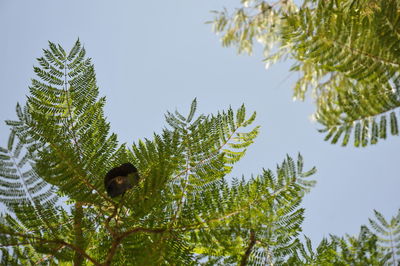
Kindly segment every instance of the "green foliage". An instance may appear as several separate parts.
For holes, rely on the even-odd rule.
[[[294,256],[290,257],[284,265],[294,265],[292,264],[301,265],[324,265],[337,263],[336,259],[337,257],[337,245],[335,241],[329,241],[324,238],[319,245],[315,251],[313,249],[312,244],[310,239],[305,236],[305,242],[300,245],[298,252],[295,253]]]
[[[231,107],[214,115],[196,115],[197,103],[195,98],[187,116],[177,112],[166,114],[167,127],[150,139],[141,140],[129,147],[118,144],[116,135],[110,133],[103,111],[106,98],[99,98],[93,64],[85,56],[85,50],[78,40],[68,54],[61,46],[50,42],[42,57],[38,59],[40,66],[33,67],[38,79],[33,79],[26,105],[22,108],[17,104],[17,120],[6,122],[11,128],[9,146],[0,150],[0,200],[7,208],[0,218],[0,236],[2,264],[19,265],[46,264],[73,265],[195,265],[205,258],[209,262],[252,264],[269,263],[282,261],[299,247],[298,237],[305,212],[299,206],[304,195],[315,183],[306,179],[316,170],[304,171],[302,156],[295,161],[288,156],[273,174],[269,169],[247,181],[243,178],[228,183],[226,178],[234,166],[243,156],[258,134],[258,126],[249,129],[257,114],[247,115],[244,105],[235,111]],[[108,170],[127,161],[134,163],[140,174],[139,184],[115,199],[108,198],[103,187],[103,179]]]
[[[390,225],[376,212],[379,223],[371,220],[371,224],[378,233],[379,238],[364,228],[358,238],[350,237],[346,239],[332,236],[330,240],[323,240],[315,252],[308,237],[303,245],[299,237],[305,210],[299,206],[304,196],[316,182],[307,178],[315,172],[315,168],[305,172],[301,155],[295,160],[288,156],[274,171],[264,169],[260,175],[228,181],[228,175],[258,135],[259,127],[250,128],[257,114],[247,115],[243,105],[236,111],[231,108],[213,115],[196,115],[197,99],[193,101],[188,115],[184,116],[178,111],[166,113],[167,127],[150,139],[139,140],[130,147],[118,144],[116,134],[111,134],[103,113],[105,98],[99,98],[93,66],[85,56],[85,51],[78,40],[68,55],[60,45],[51,44],[39,60],[40,66],[33,68],[39,79],[33,79],[26,106],[17,105],[17,121],[6,121],[11,128],[8,146],[0,149],[0,202],[7,208],[0,216],[0,248],[2,265],[232,265],[349,265],[379,265],[398,254],[398,231],[399,217],[393,218]],[[111,200],[103,188],[103,178],[109,169],[129,160],[139,169],[140,183],[122,195]],[[377,245],[386,242],[388,236],[397,253]]]
[[[380,252],[378,248],[377,237],[369,231],[367,227],[362,226],[358,237],[347,236],[347,242],[344,238],[338,239],[334,239],[334,241],[337,241],[339,246],[340,252],[340,256],[336,258],[337,262],[336,266],[337,265],[384,265],[387,261],[389,257]]]
[[[4,204],[10,209],[17,212],[20,205],[29,205],[35,207],[36,204],[43,205],[53,205],[58,199],[55,193],[54,187],[52,187],[37,175],[31,166],[33,162],[32,153],[26,151],[23,142],[15,143],[16,136],[14,131],[12,131],[9,137],[7,148],[0,148],[0,163],[1,169],[0,175],[5,178],[0,181],[0,192],[2,203]]]
[[[398,135],[397,109],[400,105],[399,91],[400,87],[400,51],[398,47],[400,40],[398,31],[400,20],[400,6],[398,1],[394,0],[383,1],[369,0],[354,1],[350,0],[328,1],[321,0],[305,1],[300,9],[291,1],[280,1],[272,4],[259,0],[242,1],[243,7],[238,9],[230,16],[227,11],[218,12],[213,23],[215,32],[222,33],[222,45],[236,45],[239,52],[251,52],[254,38],[264,46],[264,55],[267,66],[282,58],[289,57],[297,61],[291,70],[301,72],[302,76],[297,82],[294,88],[294,98],[302,100],[310,89],[315,97],[317,110],[314,117],[323,127],[320,131],[326,134],[325,140],[330,140],[332,144],[340,142],[344,146],[348,145],[352,133],[355,147],[364,147],[370,144],[375,144],[381,139],[385,139],[388,134]]]
[[[389,265],[398,265],[400,262],[400,209],[397,214],[397,215],[391,218],[389,223],[380,212],[374,210],[375,220],[369,218],[370,226],[376,233],[380,249],[383,254],[389,254],[390,260],[388,261]]]
[[[275,176],[271,170],[264,170],[263,174],[248,181],[235,179],[230,186],[224,180],[214,185],[207,190],[195,195],[188,205],[185,213],[188,217],[193,209],[202,209],[201,214],[197,213],[192,215],[198,224],[190,235],[196,253],[202,254],[199,258],[211,256],[209,263],[225,265],[240,263],[244,261],[252,265],[262,265],[275,263],[283,260],[285,256],[295,251],[298,246],[297,236],[301,230],[300,226],[304,218],[304,209],[299,208],[303,195],[315,183],[304,179],[315,172],[315,169],[303,173],[301,155],[296,163],[289,157],[277,168]],[[213,214],[210,210],[214,209],[218,210],[218,215]]]
[[[324,238],[319,245],[316,250],[313,250],[310,238],[305,237],[305,243],[300,246],[298,254],[297,252],[282,265],[336,265],[340,266],[351,265],[356,265],[360,266],[367,265],[387,265],[388,261],[390,258],[390,254],[382,252],[379,247],[377,236],[370,231],[366,226],[361,226],[360,234],[356,237],[353,236],[339,237],[331,235],[329,239]]]

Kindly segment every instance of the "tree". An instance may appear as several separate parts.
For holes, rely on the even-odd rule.
[[[305,211],[299,207],[303,197],[315,183],[307,179],[315,170],[304,171],[300,154],[296,161],[288,156],[278,167],[275,174],[269,169],[249,179],[234,179],[230,184],[226,179],[234,164],[241,159],[258,134],[259,127],[249,129],[257,114],[247,116],[244,105],[236,111],[230,108],[215,115],[196,115],[197,100],[193,101],[188,115],[184,116],[178,112],[166,114],[167,127],[150,139],[141,140],[130,147],[118,143],[116,134],[111,134],[103,113],[105,98],[100,98],[93,65],[78,40],[68,54],[61,46],[50,42],[42,57],[38,59],[40,66],[33,68],[38,78],[33,80],[25,106],[16,105],[17,120],[7,122],[11,129],[8,146],[0,149],[0,200],[7,208],[0,218],[0,240],[2,265],[65,264],[84,265],[185,265],[219,263],[227,264],[236,263],[243,265],[281,261],[300,246],[299,235]],[[107,197],[102,180],[109,169],[126,162],[131,162],[138,168],[140,176],[139,184],[115,199]]]
[[[315,98],[316,110],[314,117],[322,126],[321,132],[326,134],[325,139],[335,143],[340,141],[343,146],[347,145],[353,134],[354,146],[359,147],[377,143],[379,139],[386,139],[389,130],[392,135],[399,135],[396,110],[400,107],[400,50],[398,46],[400,36],[398,31],[400,22],[400,3],[395,0],[382,1],[372,0],[340,0],[336,1],[314,0],[305,0],[299,9],[292,0],[280,0],[273,3],[261,0],[241,0],[243,6],[230,15],[227,10],[217,12],[213,22],[214,30],[218,33],[222,33],[222,42],[224,46],[237,45],[239,53],[251,53],[254,39],[263,45],[265,59],[267,66],[281,59],[294,59],[295,63],[291,70],[303,73],[294,88],[294,98],[302,100],[310,89]]]
[[[0,216],[0,251],[2,265],[135,265],[317,265],[325,264],[348,265],[384,264],[390,259],[396,260],[393,245],[398,249],[398,231],[399,217],[393,218],[389,227],[382,215],[375,213],[381,224],[371,221],[371,225],[381,236],[390,231],[392,249],[377,246],[386,239],[379,237],[363,226],[359,237],[342,238],[331,236],[330,240],[324,239],[314,251],[309,238],[302,241],[300,234],[305,211],[300,206],[303,197],[316,182],[306,179],[315,172],[315,167],[308,171],[303,171],[303,160],[300,154],[296,161],[288,156],[277,168],[275,174],[270,169],[250,178],[235,179],[229,184],[226,178],[235,163],[241,159],[258,134],[259,128],[246,129],[255,121],[255,112],[247,118],[245,107],[241,106],[235,113],[231,108],[213,115],[196,115],[197,100],[193,101],[188,115],[167,112],[166,121],[169,126],[149,139],[141,140],[129,147],[125,144],[118,144],[116,134],[109,134],[109,125],[104,118],[103,109],[105,98],[99,98],[94,69],[90,59],[85,58],[85,50],[78,40],[68,54],[61,46],[51,43],[39,60],[40,67],[33,68],[39,79],[33,79],[26,105],[17,105],[17,120],[7,122],[11,129],[7,148],[0,148],[0,202],[7,208]],[[133,162],[140,172],[139,183],[122,195],[114,198],[108,197],[102,180],[110,168],[125,162]]]

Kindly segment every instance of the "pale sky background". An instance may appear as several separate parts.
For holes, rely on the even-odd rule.
[[[130,143],[152,135],[166,125],[164,118],[165,111],[177,109],[186,114],[192,100],[198,98],[198,111],[205,114],[232,107],[237,108],[244,102],[248,111],[257,111],[258,117],[255,123],[261,125],[261,133],[245,157],[236,167],[231,176],[251,175],[261,173],[262,168],[273,168],[284,159],[286,154],[296,157],[299,151],[303,156],[306,168],[317,167],[318,171],[314,178],[318,181],[317,185],[305,199],[306,217],[302,231],[311,238],[315,244],[330,233],[341,235],[358,233],[360,225],[368,223],[368,217],[373,217],[373,209],[380,211],[388,218],[396,214],[400,204],[399,148],[400,137],[391,137],[375,146],[359,149],[348,147],[335,146],[323,141],[323,136],[317,132],[318,125],[309,120],[314,108],[311,100],[305,103],[292,101],[292,88],[299,74],[289,72],[290,62],[278,64],[266,71],[263,65],[261,52],[251,56],[238,56],[234,48],[222,48],[218,36],[212,33],[210,25],[203,23],[214,18],[210,11],[239,6],[240,0],[101,1],[75,1],[38,0],[32,1],[0,0],[0,27],[1,31],[0,54],[0,120],[14,119],[16,102],[24,103],[30,81],[34,77],[33,66],[37,64],[35,58],[42,56],[42,49],[48,47],[48,40],[60,44],[68,51],[79,36],[95,66],[100,94],[107,97],[106,115],[111,123],[112,131],[118,134],[120,141]],[[0,146],[6,146],[9,129],[1,122],[0,127]]]

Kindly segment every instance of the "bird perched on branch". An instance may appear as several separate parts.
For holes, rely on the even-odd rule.
[[[112,198],[116,197],[124,193],[129,189],[138,184],[139,180],[139,176],[138,171],[135,166],[130,163],[125,163],[117,167],[115,167],[109,171],[104,178],[104,182],[105,188],[109,196]]]

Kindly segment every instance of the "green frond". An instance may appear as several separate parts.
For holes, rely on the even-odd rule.
[[[316,100],[317,110],[314,117],[323,127],[320,131],[326,134],[325,139],[333,144],[340,143],[344,146],[348,145],[352,133],[354,137],[354,147],[365,147],[387,137],[389,131],[391,135],[399,135],[397,112],[400,102],[399,94],[400,84],[400,55],[398,47],[400,36],[397,30],[400,25],[400,6],[397,0],[381,1],[369,0],[353,1],[349,0],[331,1],[305,1],[299,10],[292,1],[282,1],[272,4],[259,0],[242,2],[243,6],[231,14],[226,11],[216,13],[214,21],[214,31],[222,34],[222,46],[236,45],[239,52],[251,53],[254,40],[259,41],[264,48],[265,61],[267,65],[288,57],[297,60],[291,70],[301,72],[302,76],[298,80],[294,88],[294,99],[304,99],[307,92],[311,90]]]
[[[190,109],[190,112],[187,118],[187,122],[189,122],[189,124],[192,120],[194,116],[197,109],[197,99],[195,98],[192,102]]]
[[[0,202],[7,206],[11,210],[15,212],[20,212],[21,205],[30,205],[38,207],[38,206],[47,202],[57,202],[57,197],[55,194],[55,188],[51,186],[37,175],[37,173],[31,168],[34,164],[34,159],[33,154],[26,149],[26,144],[19,140],[18,139],[15,131],[11,131],[8,142],[7,148],[0,148]],[[16,139],[19,141],[16,143]]]
[[[8,121],[19,137],[24,139],[26,134],[36,142],[40,142],[42,146],[39,151],[42,160],[36,162],[35,167],[36,172],[47,182],[57,187],[61,192],[81,201],[92,202],[107,198],[104,192],[102,178],[104,174],[103,166],[107,165],[111,168],[113,164],[112,158],[117,146],[117,141],[115,135],[109,135],[109,125],[105,120],[103,110],[105,98],[98,98],[98,90],[93,66],[89,59],[84,59],[85,51],[78,40],[67,56],[62,47],[50,42],[49,49],[44,50],[44,56],[38,59],[40,66],[33,68],[39,79],[33,80],[30,89],[31,94],[28,98],[25,115],[18,106],[19,121]]]
[[[235,179],[230,185],[223,181],[203,189],[203,191],[193,195],[188,202],[187,209],[183,211],[186,219],[193,219],[186,223],[198,225],[191,229],[190,237],[196,253],[213,257],[222,256],[224,263],[241,261],[243,253],[250,240],[250,234],[255,234],[257,241],[250,254],[249,261],[270,261],[267,263],[273,263],[282,259],[289,254],[293,254],[298,247],[297,237],[300,231],[300,225],[304,217],[304,210],[299,205],[303,196],[307,189],[301,182],[302,169],[298,169],[295,165],[302,165],[302,162],[295,162],[289,156],[277,169],[276,176],[269,170],[265,170],[262,175],[247,181]],[[195,216],[191,212],[192,208],[199,210]]]
[[[72,61],[81,50],[81,46],[79,38],[78,38],[73,47],[70,51],[67,58],[70,61]]]
[[[179,133],[182,143],[178,150],[182,151],[182,157],[185,158],[186,166],[181,168],[175,178],[180,179],[183,177],[184,181],[180,181],[182,186],[187,188],[190,191],[194,190],[222,177],[228,173],[234,164],[243,157],[248,146],[253,143],[259,131],[259,127],[256,127],[249,132],[239,132],[240,129],[248,126],[255,120],[255,113],[250,118],[246,118],[245,106],[240,107],[235,113],[230,107],[227,112],[222,112],[215,115],[207,116],[201,115],[192,122],[197,103],[194,99],[187,119],[178,112],[174,114],[168,112],[166,116],[166,120],[173,130]]]
[[[375,120],[382,119],[390,121],[389,127],[392,135],[398,135],[397,117],[395,111],[400,105],[398,94],[399,87],[395,84],[399,74],[398,50],[393,49],[393,44],[399,42],[399,36],[390,25],[398,23],[400,5],[394,1],[377,2],[365,0],[363,5],[358,10],[350,9],[342,3],[319,1],[315,8],[304,8],[288,19],[287,33],[290,37],[289,41],[294,43],[293,55],[300,62],[295,69],[304,73],[303,78],[298,81],[295,90],[295,97],[303,98],[307,88],[312,86],[317,97],[317,111],[315,115],[316,120],[324,126],[321,132],[327,132],[325,139],[335,143],[339,142],[340,137],[344,134],[342,145],[347,146],[351,130],[354,129],[354,146],[359,147],[377,143],[379,139],[386,138],[386,123],[382,121],[380,127]]]
[[[255,113],[249,115],[243,105],[236,110],[231,109],[208,115],[196,115],[197,99],[193,101],[187,117],[176,111],[165,114],[168,127],[150,137],[137,141],[130,147],[124,144],[119,145],[115,134],[110,133],[110,126],[104,116],[105,97],[99,97],[94,68],[79,40],[69,52],[60,46],[50,42],[35,70],[38,79],[32,80],[26,105],[16,107],[17,120],[7,122],[12,131],[6,148],[0,148],[0,200],[8,209],[0,217],[0,248],[2,263],[21,265],[43,264],[47,265],[112,265],[197,265],[206,259],[208,264],[282,264],[286,258],[296,255],[301,247],[299,236],[305,210],[299,206],[304,196],[314,184],[308,177],[315,172],[315,168],[305,172],[301,155],[295,160],[287,156],[275,171],[265,170],[259,175],[246,179],[244,177],[227,182],[227,176],[258,136],[259,126],[252,127],[256,117]],[[138,171],[139,181],[118,197],[110,198],[104,190],[104,178],[110,169],[127,162],[134,164]]]
[[[390,222],[386,220],[384,216],[378,211],[374,210],[375,219],[369,219],[369,221],[371,228],[377,235],[377,240],[379,244],[379,249],[390,258],[387,265],[395,265],[400,259],[400,209],[397,215],[391,218]]]
[[[32,264],[39,263],[48,254],[52,254],[57,249],[57,253],[49,257],[49,261],[60,261],[57,259],[67,259],[64,255],[67,251],[58,252],[62,245],[62,241],[49,240],[56,238],[61,239],[69,234],[67,232],[72,228],[68,224],[68,217],[64,211],[54,208],[56,202],[42,201],[35,199],[34,205],[27,204],[21,205],[14,209],[15,218],[9,215],[0,217],[0,237],[1,247],[8,247],[6,253],[3,249],[3,255],[12,250],[11,254],[16,257],[14,261],[18,261],[18,265],[25,264],[27,260]],[[22,255],[30,253],[30,257],[26,257]]]
[[[361,226],[360,232],[358,236],[336,237],[338,236],[331,235],[329,239],[324,238],[315,250],[313,250],[310,239],[305,236],[305,243],[301,243],[297,253],[296,253],[283,263],[283,265],[363,265],[391,265],[390,258],[387,254],[380,252],[376,235],[370,232],[365,226]]]
[[[354,137],[354,145],[357,147],[361,145],[363,147],[369,144],[376,144],[379,139],[386,139],[388,130],[392,135],[398,135],[398,130],[397,115],[395,111],[400,105],[400,100],[397,95],[397,93],[393,93],[391,88],[384,89],[376,87],[361,88],[353,87],[353,90],[332,91],[325,95],[321,95],[318,104],[318,109],[315,115],[316,120],[325,127],[321,132],[328,132],[324,140],[331,140],[332,143],[337,143],[343,135],[342,145],[346,146],[349,141],[351,132],[353,131]]]

